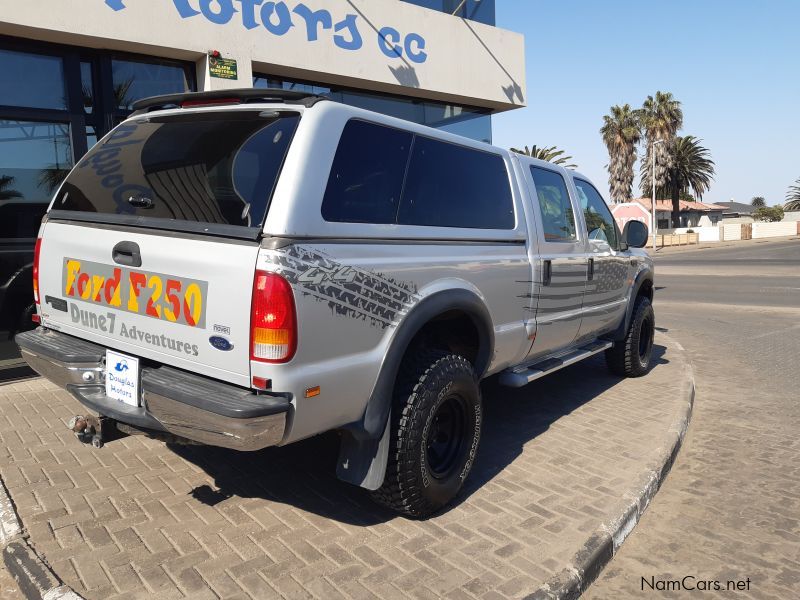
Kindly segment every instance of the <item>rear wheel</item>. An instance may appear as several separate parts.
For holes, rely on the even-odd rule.
[[[616,342],[612,348],[605,351],[606,361],[610,371],[617,375],[629,377],[638,377],[647,373],[651,363],[655,324],[654,312],[650,300],[644,296],[640,296],[636,299],[630,324],[624,339]]]
[[[428,351],[406,361],[398,377],[392,413],[391,438],[386,475],[382,486],[373,493],[374,500],[390,508],[413,517],[426,517],[443,507],[457,495],[471,469],[479,442],[482,419],[480,390],[471,364],[461,356],[438,351]]]

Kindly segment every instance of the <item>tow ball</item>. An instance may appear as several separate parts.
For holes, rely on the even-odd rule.
[[[78,440],[84,443],[91,443],[93,447],[100,449],[103,445],[102,432],[102,419],[92,416],[86,416],[76,415],[71,418],[67,425],[75,434]]]

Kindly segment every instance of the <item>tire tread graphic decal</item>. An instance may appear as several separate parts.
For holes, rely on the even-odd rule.
[[[334,314],[362,320],[384,329],[397,324],[419,298],[416,286],[409,282],[399,281],[382,274],[339,263],[321,251],[299,246],[291,246],[284,249],[271,252],[270,259],[279,274],[286,278],[295,289],[319,302],[326,303]]]

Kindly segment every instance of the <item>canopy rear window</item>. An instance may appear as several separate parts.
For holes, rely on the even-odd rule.
[[[173,221],[177,228],[190,223],[258,229],[262,226],[277,179],[299,119],[299,113],[270,111],[225,111],[142,117],[122,123],[102,143],[98,144],[82,159],[63,184],[52,206],[53,211],[76,211],[88,217],[91,212],[102,221],[104,216],[130,217],[130,221],[143,224],[143,220]]]

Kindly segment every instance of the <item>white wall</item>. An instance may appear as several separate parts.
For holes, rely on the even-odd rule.
[[[0,33],[33,39],[196,61],[199,84],[214,87],[252,87],[251,68],[278,76],[302,78],[329,83],[503,110],[526,103],[524,41],[523,35],[395,0],[290,0],[260,3],[233,0],[11,0],[0,2]],[[238,81],[205,77],[207,51],[219,50],[224,57],[238,60]],[[402,55],[387,56],[381,49],[381,41],[389,54],[395,46]],[[317,23],[307,16],[313,11],[324,20]],[[357,50],[342,48],[360,39]]]
[[[753,223],[753,239],[761,238],[794,235],[798,233],[797,222],[793,221],[782,221],[770,223],[759,222]]]
[[[785,212],[784,216],[783,221],[796,221],[794,222],[800,221],[800,211],[788,211],[790,212]]]
[[[691,230],[693,232],[699,234],[699,242],[713,242],[720,241],[721,235],[721,231],[720,227],[714,226],[702,226],[700,227],[691,227],[679,228],[672,230],[659,230],[664,233],[668,232],[672,232],[676,234],[684,234]]]
[[[742,227],[740,223],[732,224],[724,223],[722,226],[723,232],[722,236],[722,240],[726,241],[735,240],[741,240],[741,231]]]

